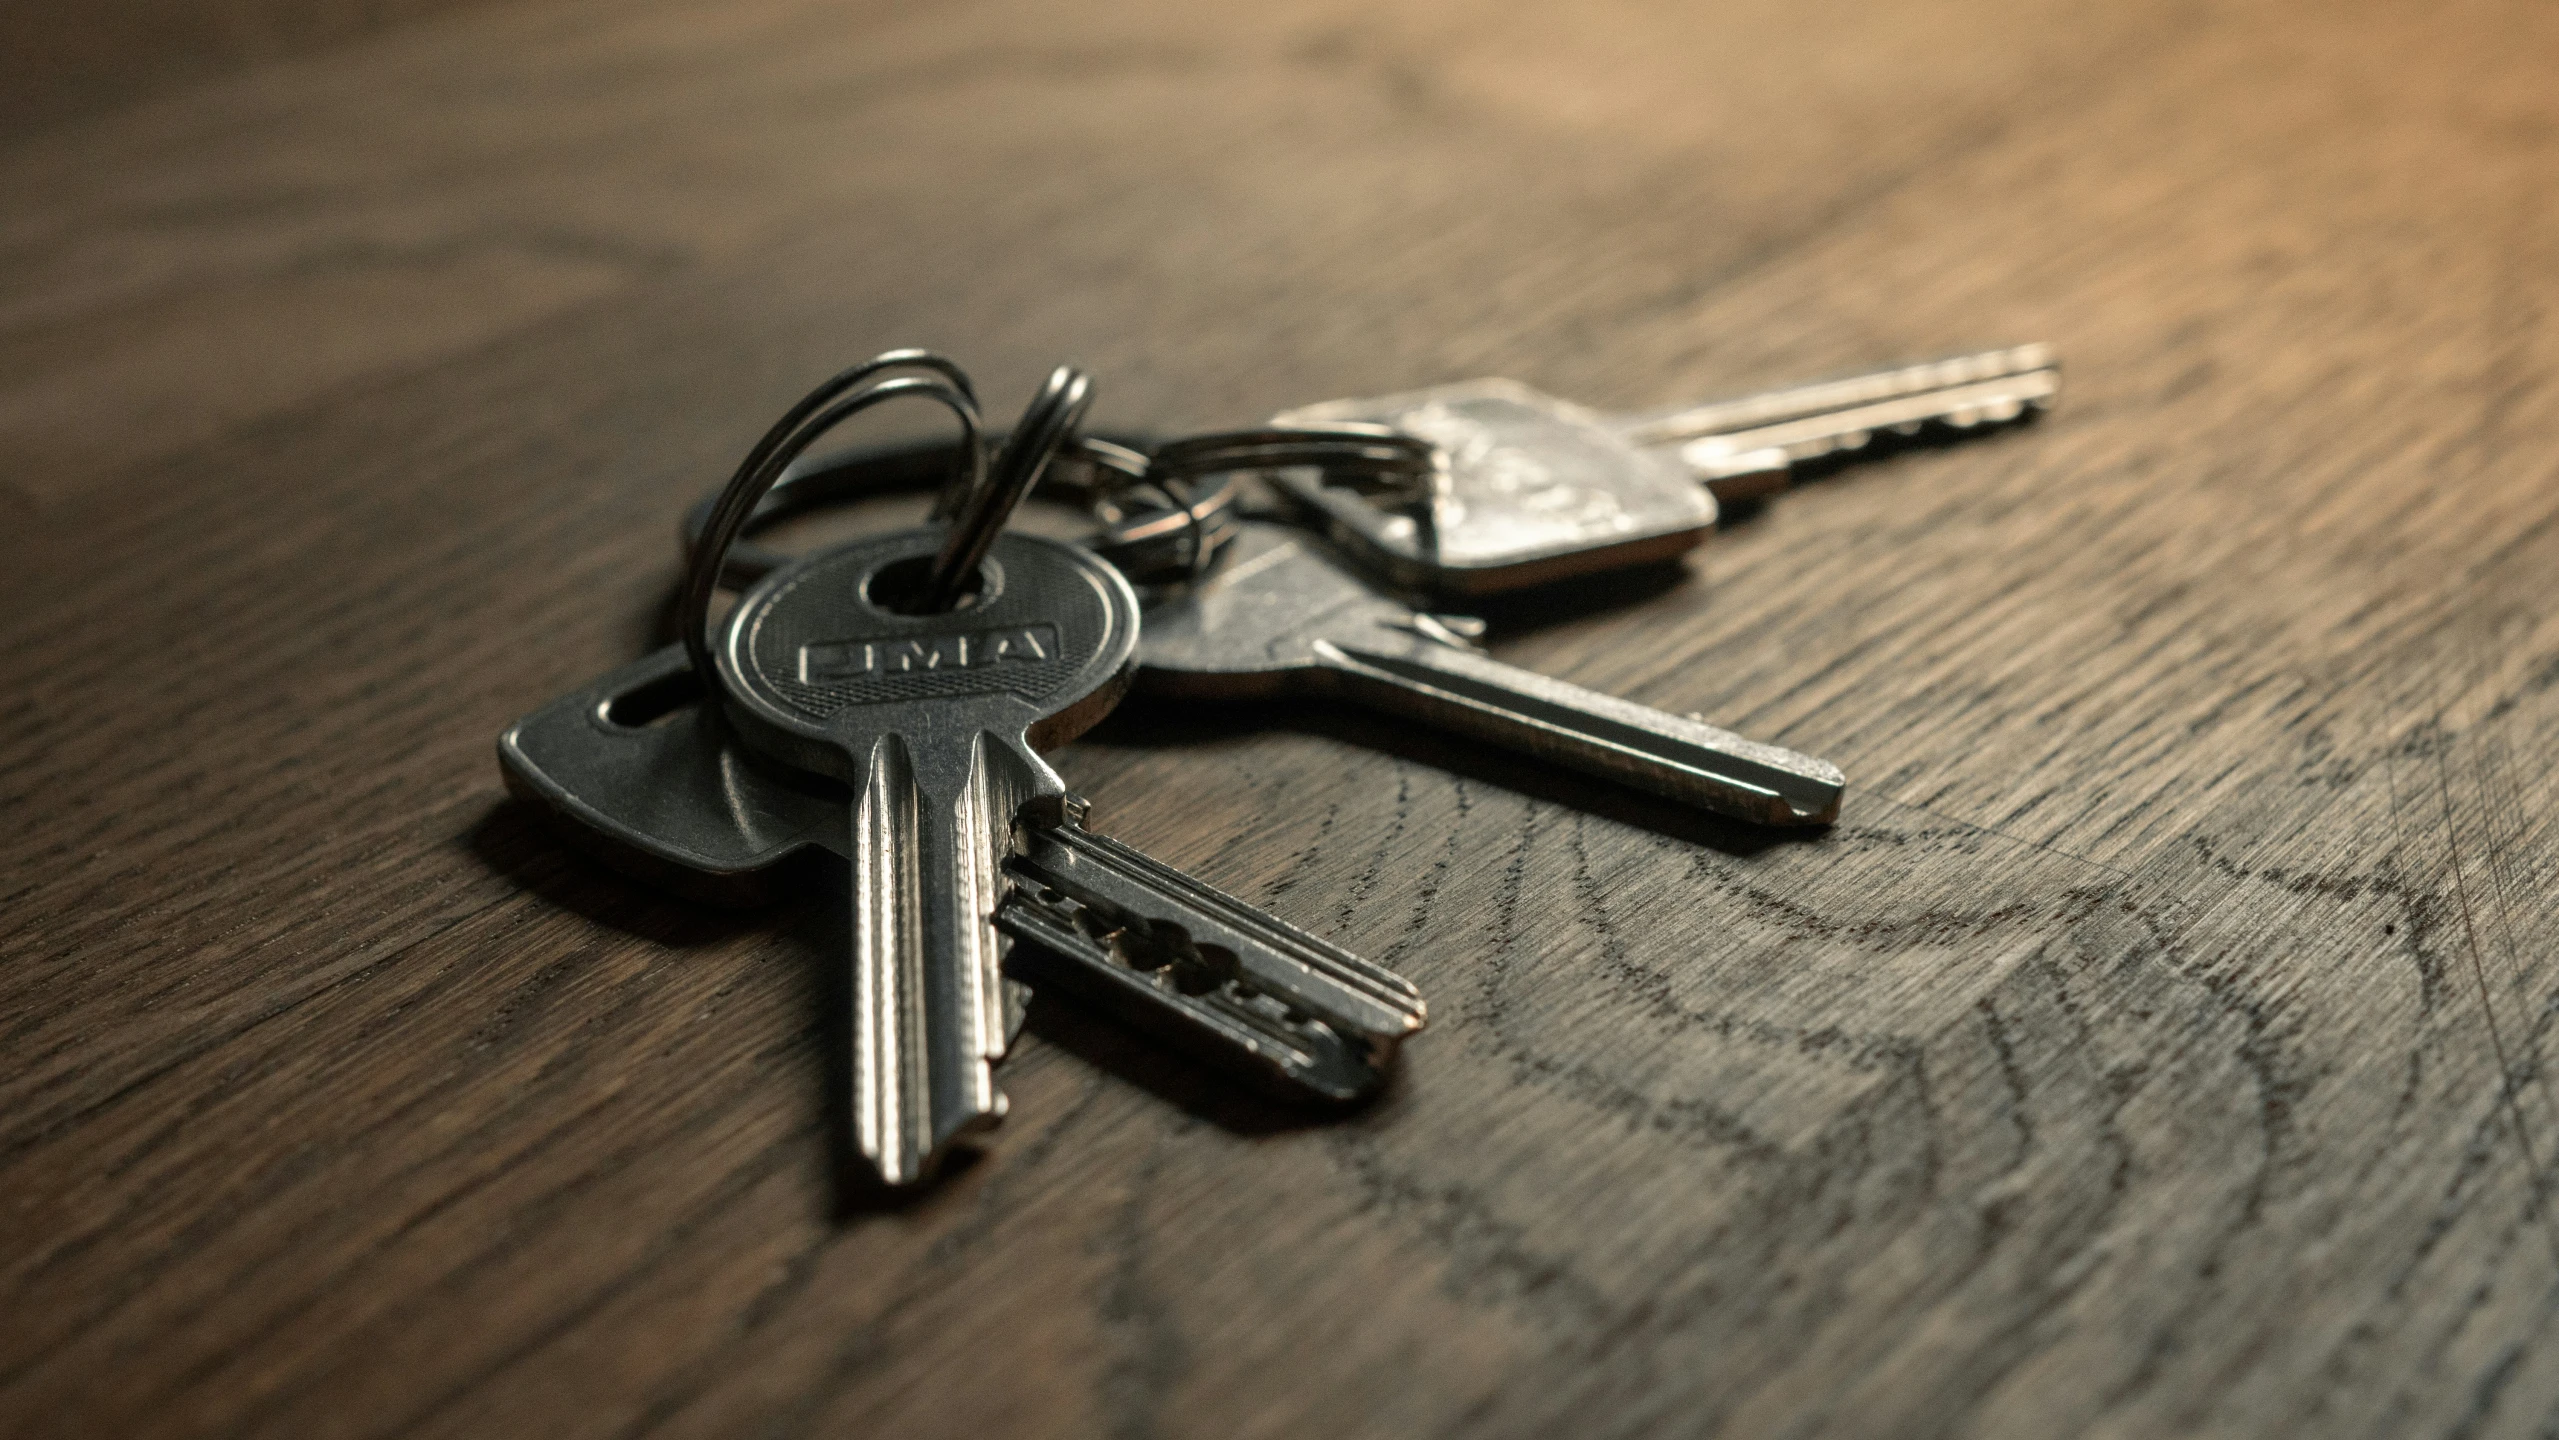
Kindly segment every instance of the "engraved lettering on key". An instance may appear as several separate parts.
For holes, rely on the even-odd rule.
[[[1047,661],[1058,653],[1058,635],[1055,625],[1032,624],[942,636],[829,640],[802,644],[798,654],[797,677],[801,683],[817,685],[893,673],[989,667],[1009,662]]]

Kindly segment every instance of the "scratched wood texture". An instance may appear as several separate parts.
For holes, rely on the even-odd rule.
[[[2559,10],[2530,2],[1734,4],[850,5],[807,0],[474,6],[135,97],[0,143],[0,776],[0,1432],[15,1435],[2539,1436],[2559,1427],[2559,1099],[2550,1080],[2559,861]],[[1502,372],[1599,404],[1639,405],[2025,338],[2062,348],[2068,393],[2040,428],[1834,473],[1727,531],[1660,594],[1499,630],[1501,656],[1836,759],[1854,788],[1835,831],[1781,843],[1350,714],[1131,708],[1055,758],[1114,833],[1411,974],[1435,1008],[1383,1102],[1332,1124],[1267,1111],[1071,1012],[1044,1008],[1003,1073],[1014,1112],[981,1160],[908,1209],[841,1215],[827,1165],[826,911],[704,912],[596,870],[502,796],[490,744],[508,719],[653,643],[675,572],[672,518],[806,382],[847,358],[910,342],[958,354],[1007,407],[1059,358],[1097,371],[1105,421],[1161,428],[1243,422],[1293,403]]]

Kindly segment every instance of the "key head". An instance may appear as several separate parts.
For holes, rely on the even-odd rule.
[[[1216,568],[1200,581],[1149,596],[1139,650],[1140,684],[1157,693],[1234,697],[1277,694],[1288,675],[1318,666],[1317,642],[1383,628],[1410,629],[1417,621],[1412,607],[1383,593],[1320,537],[1297,527],[1264,520],[1242,521]]]
[[[1717,523],[1716,502],[1674,456],[1638,447],[1598,414],[1509,380],[1485,379],[1372,399],[1332,401],[1291,411],[1277,418],[1282,425],[1317,425],[1352,420],[1386,424],[1439,445],[1449,461],[1444,491],[1421,518],[1382,506],[1371,496],[1303,471],[1280,475],[1277,488],[1364,564],[1396,587],[1418,593],[1485,594],[1672,557],[1700,543]]]
[[[1138,639],[1138,603],[1126,580],[1106,562],[1063,542],[1014,533],[999,536],[959,607],[936,615],[909,613],[942,538],[940,529],[924,528],[882,535],[822,553],[772,574],[740,598],[714,650],[730,717],[747,743],[789,765],[853,781],[872,739],[894,733],[926,747],[987,732],[1039,751],[1056,747],[1098,722],[1128,685]]]
[[[768,903],[791,891],[823,849],[843,850],[844,802],[839,790],[749,753],[711,706],[682,646],[669,646],[544,706],[507,729],[497,747],[508,790],[550,813],[574,842],[612,866],[660,888],[707,903],[745,906]]]

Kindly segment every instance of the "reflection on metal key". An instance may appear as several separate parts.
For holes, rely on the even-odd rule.
[[[1373,400],[1332,402],[1288,412],[1276,418],[1283,426],[1375,422],[1436,443],[1446,460],[1446,471],[1418,516],[1311,469],[1281,471],[1274,477],[1283,496],[1326,525],[1344,546],[1400,587],[1427,592],[1482,593],[1676,556],[1702,541],[1717,521],[1717,504],[1670,452],[1646,449],[1620,436],[1601,415],[1506,380],[1490,378]]]
[[[1153,693],[1210,697],[1262,697],[1310,687],[1736,818],[1777,826],[1822,825],[1835,819],[1845,780],[1826,762],[1698,722],[1511,667],[1468,649],[1447,623],[1380,594],[1313,534],[1265,521],[1245,523],[1216,570],[1200,582],[1150,598],[1144,617],[1139,684]]]
[[[1055,804],[1035,803],[1017,819],[995,923],[1013,942],[1002,961],[1007,979],[1096,1008],[1211,1065],[1298,1101],[1339,1102],[1364,1097],[1382,1085],[1398,1043],[1424,1026],[1427,1008],[1410,982],[1084,827],[1084,805],[1068,795]],[[783,898],[818,863],[851,855],[853,831],[843,792],[760,761],[702,701],[702,688],[681,647],[668,647],[524,718],[501,737],[498,754],[510,790],[547,810],[609,865],[713,904],[760,904]],[[1022,1014],[1017,996],[1007,995],[1007,1038]]]
[[[1863,449],[1877,436],[1965,432],[2027,418],[2050,404],[2058,389],[2058,367],[2047,345],[2026,345],[1832,380],[1712,404],[1625,416],[1603,415],[1506,380],[1477,380],[1380,398],[1334,401],[1292,410],[1276,418],[1283,426],[1378,422],[1438,443],[1448,471],[1425,508],[1392,504],[1312,470],[1285,471],[1274,478],[1283,497],[1326,528],[1356,559],[1399,589],[1422,594],[1490,593],[1673,556],[1700,542],[1718,521],[1718,502],[1760,497],[1783,487],[1799,462]]]

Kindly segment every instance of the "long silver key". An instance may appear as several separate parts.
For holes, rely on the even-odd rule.
[[[1826,762],[1703,723],[1508,666],[1467,648],[1459,627],[1386,596],[1310,532],[1266,521],[1247,521],[1213,572],[1196,584],[1165,591],[1147,604],[1140,648],[1140,688],[1172,696],[1251,698],[1318,690],[1736,818],[1777,826],[1823,825],[1835,819],[1844,783],[1840,770]]]
[[[1448,460],[1445,478],[1426,494],[1385,495],[1306,468],[1275,474],[1278,492],[1390,585],[1417,594],[1480,595],[1671,557],[1701,542],[1717,523],[1720,503],[1756,498],[1783,487],[1802,462],[1863,449],[1879,435],[1959,434],[2019,421],[2045,409],[2058,392],[2058,366],[2048,346],[2037,344],[1949,358],[1704,405],[1621,416],[1606,415],[1501,379],[1469,381],[1391,396],[1327,402],[1285,412],[1274,423],[1297,426],[1379,423],[1438,443]]]
[[[1098,1009],[1213,1066],[1288,1098],[1325,1103],[1360,1099],[1383,1084],[1398,1044],[1426,1023],[1424,1000],[1407,980],[1086,828],[1084,803],[1070,795],[1021,814],[1004,867],[1010,886],[993,919],[1011,943],[1002,961],[1007,978]],[[501,736],[498,755],[510,791],[550,812],[574,839],[624,873],[709,903],[759,905],[791,893],[815,865],[850,857],[853,843],[845,795],[762,762],[702,700],[703,690],[681,647],[669,647],[531,713]]]

